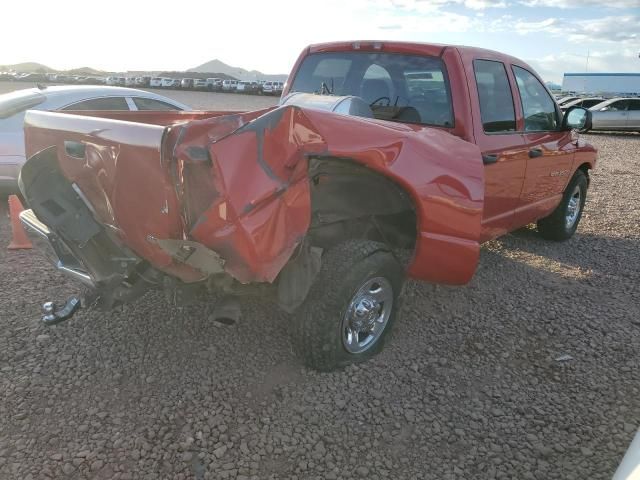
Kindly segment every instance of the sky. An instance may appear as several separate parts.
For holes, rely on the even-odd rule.
[[[310,43],[352,39],[399,40],[466,45],[494,49],[520,58],[529,63],[548,81],[560,82],[564,72],[640,72],[640,0],[275,0],[209,1],[191,0],[180,2],[136,0],[31,0],[22,2],[12,1],[3,6],[3,20],[0,30],[0,65],[32,61],[57,69],[67,69],[87,66],[108,71],[144,70],[186,70],[216,58],[236,67],[259,70],[265,73],[288,73],[301,50]]]

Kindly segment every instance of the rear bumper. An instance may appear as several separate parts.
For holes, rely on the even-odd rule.
[[[90,287],[95,288],[95,283],[93,279],[87,272],[80,259],[76,258],[71,252],[68,246],[54,233],[49,230],[47,226],[40,221],[31,209],[20,212],[20,220],[27,234],[35,247],[44,254],[47,259],[62,273]]]

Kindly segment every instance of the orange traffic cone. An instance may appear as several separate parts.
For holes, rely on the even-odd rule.
[[[10,195],[8,200],[12,231],[12,240],[8,247],[9,250],[20,249],[31,249],[32,245],[25,232],[19,218],[19,215],[24,209],[19,199],[16,195]]]

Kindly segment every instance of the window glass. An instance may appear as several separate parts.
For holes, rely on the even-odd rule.
[[[291,86],[291,92],[300,92],[342,96],[351,95],[361,97],[370,105],[374,118],[399,122],[424,124],[447,127],[453,127],[453,110],[451,104],[448,79],[441,59],[427,56],[366,52],[327,52],[308,55],[301,64]]]
[[[526,131],[547,131],[556,130],[558,126],[558,119],[555,107],[555,103],[541,82],[532,74],[521,67],[513,66],[513,70],[520,95],[524,117]]]
[[[474,70],[478,93],[481,117],[484,131],[488,133],[495,133],[516,132],[516,123],[513,99],[505,67],[502,62],[483,60],[474,60]]]
[[[629,106],[628,110],[636,111],[640,110],[640,100],[629,100]]]
[[[581,106],[584,108],[589,108],[594,106],[603,101],[600,99],[587,99],[589,100],[584,100],[581,102]]]
[[[624,111],[628,110],[629,101],[627,100],[620,100],[618,101],[614,101],[605,106],[606,109],[612,111]]]
[[[139,97],[133,97],[133,100],[138,110],[155,110],[159,111],[176,110],[180,110],[175,106],[170,104],[159,100],[149,98]]]
[[[63,110],[129,110],[125,97],[117,97],[103,97],[86,100],[69,105],[63,108]]]

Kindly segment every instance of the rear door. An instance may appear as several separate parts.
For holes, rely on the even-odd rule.
[[[627,124],[629,100],[624,99],[615,101],[612,102],[602,109],[594,113],[594,127],[601,129],[626,129]]]
[[[480,118],[481,122],[474,121],[474,136],[483,156],[485,183],[485,200],[482,224],[481,241],[485,241],[503,234],[511,230],[525,175],[526,161],[526,152],[522,135],[517,132],[516,115],[514,105],[514,93],[505,64],[501,61],[481,59],[474,59],[472,66],[475,78],[469,82],[472,97],[472,108],[479,111],[480,115],[474,115],[474,119]]]
[[[629,99],[628,102],[628,107],[627,122],[626,126],[628,130],[635,130],[640,131],[640,99]]]
[[[529,71],[513,64],[512,69],[517,86],[523,117],[523,135],[527,155],[525,180],[515,218],[516,227],[528,224],[550,213],[558,204],[565,186],[572,172],[573,155],[575,150],[571,132],[561,130],[561,116],[550,94],[537,77]]]

